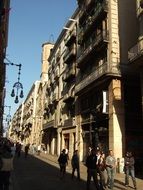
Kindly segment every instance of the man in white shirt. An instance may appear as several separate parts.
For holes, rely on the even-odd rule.
[[[106,158],[106,165],[108,180],[108,185],[107,183],[108,187],[108,188],[113,189],[114,184],[114,180],[116,171],[116,160],[113,154],[113,151],[111,150],[109,150],[109,154]]]

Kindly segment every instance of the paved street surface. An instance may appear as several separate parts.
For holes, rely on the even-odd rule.
[[[63,190],[86,190],[86,168],[82,163],[80,168],[81,170],[81,181],[76,180],[76,177],[73,181],[71,178],[71,169],[70,162],[67,168],[67,173],[65,179],[61,180],[59,177],[59,167],[57,161],[57,157],[53,156],[46,155],[43,153],[39,156],[36,155],[34,156],[29,155],[29,157],[25,159],[23,154],[20,158],[15,158],[14,163],[14,170],[12,174],[10,190],[58,190],[56,189]],[[131,181],[130,179],[130,183],[131,187],[125,188],[124,183],[124,174],[116,174],[116,177],[114,190],[133,190],[133,186]],[[143,190],[143,180],[139,179],[137,179],[137,184],[138,190]],[[91,189],[91,190],[95,190],[94,186],[92,184]]]

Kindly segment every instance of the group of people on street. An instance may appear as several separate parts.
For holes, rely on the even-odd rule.
[[[112,150],[109,150],[107,157],[105,156],[104,152],[94,149],[92,149],[90,154],[88,155],[86,160],[87,172],[87,190],[91,189],[90,188],[91,177],[93,177],[94,183],[97,190],[105,190],[108,186],[108,189],[112,189],[113,190],[114,186],[114,180],[116,172],[116,169],[117,163]],[[134,187],[134,189],[137,189],[135,175],[135,170],[134,166],[135,162],[132,152],[127,152],[125,158],[124,164],[125,172],[125,186],[129,187],[129,175],[131,175]]]
[[[66,167],[68,164],[69,157],[68,155],[68,151],[65,150],[67,149],[63,149],[58,159],[58,161],[60,168],[60,178],[63,179],[65,175],[66,171]],[[80,172],[79,168],[80,170],[79,158],[78,154],[78,150],[75,150],[71,160],[72,170],[72,179],[74,179],[75,170],[77,173],[77,179],[80,180]]]
[[[114,188],[114,180],[116,172],[116,168],[117,164],[116,159],[113,154],[113,150],[109,150],[108,154],[106,157],[104,152],[100,151],[99,149],[91,148],[88,153],[85,164],[87,168],[87,175],[86,190],[90,190],[91,180],[92,177],[94,182],[95,188],[97,190],[104,190],[108,188],[113,190]],[[137,189],[135,176],[135,172],[134,165],[135,161],[133,156],[131,152],[127,152],[124,160],[125,160],[124,164],[125,178],[125,186],[129,186],[129,175],[131,175],[134,187],[134,189]],[[71,159],[72,173],[71,177],[73,180],[75,172],[76,170],[77,172],[77,178],[80,182],[80,163],[79,159],[78,150],[75,150]],[[65,149],[63,149],[58,159],[59,164],[60,168],[60,178],[63,179],[65,175],[66,171],[66,167],[68,164],[68,156],[66,153]]]
[[[104,152],[94,148],[89,148],[86,159],[85,164],[87,168],[87,173],[86,190],[90,190],[91,183],[91,179],[92,177],[94,182],[95,188],[97,190],[104,190],[108,188],[109,189],[113,190],[114,188],[114,180],[116,172],[116,167],[117,163],[112,150],[109,150],[108,154],[106,157]],[[19,143],[14,143],[7,139],[0,139],[0,190],[8,190],[9,188],[9,183],[11,172],[13,169],[13,160],[15,156],[20,158],[21,153],[21,149],[22,145]],[[129,185],[129,176],[131,176],[133,182],[134,188],[135,189],[137,189],[135,174],[135,170],[134,163],[135,165],[135,160],[131,152],[127,151],[124,160],[125,186],[128,187]],[[69,159],[68,151],[64,148],[58,158],[58,162],[60,167],[60,177],[62,180],[65,176],[66,170],[66,166],[68,165]],[[75,177],[75,172],[77,172],[77,180],[80,181],[80,162],[78,150],[74,150],[71,160],[72,172],[71,179],[73,180]],[[24,150],[25,154],[25,158],[27,158],[29,149],[30,149],[30,144],[26,144]]]

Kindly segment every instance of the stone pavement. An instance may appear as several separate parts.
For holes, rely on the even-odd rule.
[[[42,153],[41,152],[40,156],[36,155],[31,155],[26,159],[25,159],[23,154],[21,158],[16,158],[14,163],[16,167],[15,168],[14,172],[12,173],[11,180],[10,190],[48,190],[58,190],[56,189],[63,190],[85,190],[86,188],[86,179],[87,175],[86,168],[82,162],[80,165],[81,182],[79,183],[75,180],[71,180],[71,167],[70,160],[67,167],[67,172],[66,179],[63,181],[59,179],[59,166],[57,161],[58,157]],[[131,179],[130,181],[130,187],[126,188],[124,185],[124,174],[118,174],[117,172],[115,180],[115,185],[113,190],[133,190],[133,187]],[[143,190],[143,180],[139,179],[137,179],[137,184],[138,190]],[[93,185],[91,189],[92,190],[94,190]]]

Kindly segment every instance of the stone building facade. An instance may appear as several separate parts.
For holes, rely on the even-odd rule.
[[[142,134],[142,73],[141,64],[142,58],[141,54],[142,46],[142,5],[140,1],[128,0],[122,0],[118,1],[114,0],[84,0],[82,1],[78,0],[78,7],[61,32],[55,44],[47,43],[43,44],[42,48],[42,67],[41,80],[37,92],[36,98],[35,117],[40,118],[32,127],[31,138],[34,138],[34,133],[38,135],[35,140],[31,140],[31,142],[41,143],[45,144],[48,153],[59,155],[63,148],[69,149],[69,157],[71,157],[75,149],[79,150],[81,162],[85,159],[87,152],[89,146],[101,148],[106,154],[109,149],[113,149],[116,158],[122,158],[127,149],[132,149],[139,158],[142,153],[137,144],[141,142]]]
[[[8,32],[9,18],[10,4],[10,0],[1,0],[0,3],[0,136],[2,136],[3,132],[3,119],[4,107],[5,89],[5,85],[6,67],[6,63],[5,65],[4,60],[6,56],[6,51],[8,40]]]

